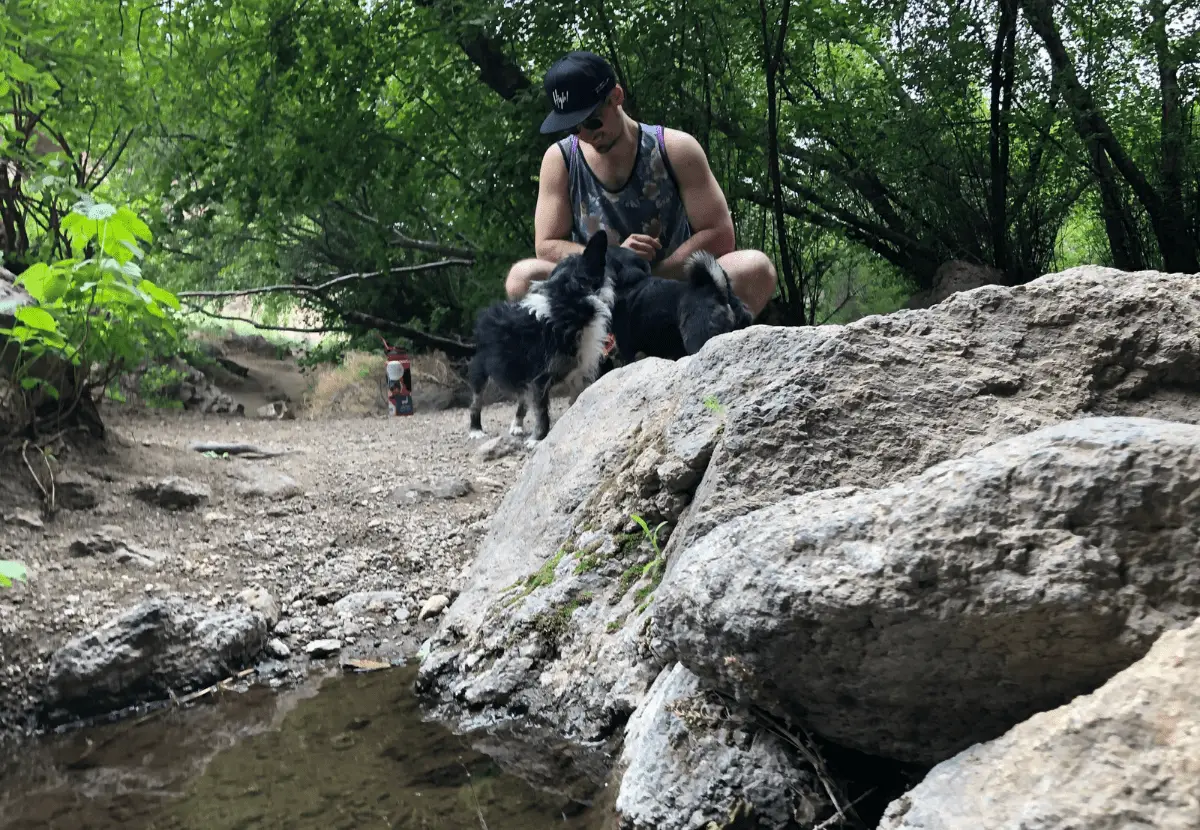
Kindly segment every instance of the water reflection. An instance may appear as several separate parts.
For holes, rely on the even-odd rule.
[[[423,722],[411,689],[415,667],[384,672],[331,678],[314,696],[311,689],[278,696],[264,691],[229,696],[221,703],[81,731],[27,747],[0,768],[0,829],[25,830],[358,830],[401,828],[517,830],[600,830],[600,810],[587,810],[564,797],[535,790],[437,724]]]

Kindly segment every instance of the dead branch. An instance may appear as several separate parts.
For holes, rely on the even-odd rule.
[[[348,282],[371,279],[381,276],[405,273],[414,273],[456,266],[470,266],[474,262],[470,260],[456,258],[440,260],[436,262],[412,266],[400,266],[375,272],[355,273],[339,276],[317,285],[291,284],[270,286],[247,289],[223,291],[187,291],[176,294],[180,298],[224,298],[255,295],[260,294],[289,292],[311,294],[324,292],[337,285]]]
[[[442,349],[449,357],[468,358],[474,354],[475,348],[473,344],[453,338],[431,334],[409,326],[361,312],[346,310],[335,308],[336,313],[347,319],[356,321],[368,326],[393,331],[409,339],[416,345]],[[348,332],[352,330],[345,327],[328,327],[307,329],[266,325],[247,318],[218,314],[187,302],[188,307],[207,316],[218,319],[248,323],[264,330],[283,331],[306,333]]]
[[[184,301],[184,305],[193,310],[208,317],[221,320],[246,323],[263,330],[299,333],[312,333],[316,334],[348,331],[347,327],[337,326],[308,328],[268,325],[249,318],[219,314],[206,309],[202,306]]]
[[[290,451],[280,451],[263,449],[251,444],[214,442],[194,442],[189,446],[193,451],[201,453],[213,452],[217,454],[242,455],[254,455],[266,458],[276,457],[285,455]]]

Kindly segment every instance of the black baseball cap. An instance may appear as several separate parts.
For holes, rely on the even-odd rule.
[[[553,108],[539,129],[543,134],[567,130],[585,120],[606,97],[616,84],[616,76],[608,62],[594,53],[583,51],[572,51],[549,68],[544,79],[544,88]]]

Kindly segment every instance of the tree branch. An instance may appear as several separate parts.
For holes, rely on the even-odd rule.
[[[473,261],[458,259],[448,259],[435,262],[412,266],[402,266],[375,272],[355,273],[339,276],[317,285],[292,284],[223,291],[187,291],[176,294],[180,298],[223,298],[255,295],[259,294],[291,292],[309,294],[322,293],[337,285],[352,281],[365,280],[387,275],[421,272],[456,266],[471,266]]]

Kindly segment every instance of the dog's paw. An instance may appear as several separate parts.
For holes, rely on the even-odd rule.
[[[526,432],[524,428],[521,424],[515,422],[510,425],[509,434],[516,437],[522,437],[526,435]]]
[[[541,440],[533,437],[528,437],[524,443],[525,447],[528,449],[535,449],[541,442]]]
[[[488,437],[487,433],[481,430],[473,430],[475,429],[469,431],[469,439],[476,440],[483,439]]]

